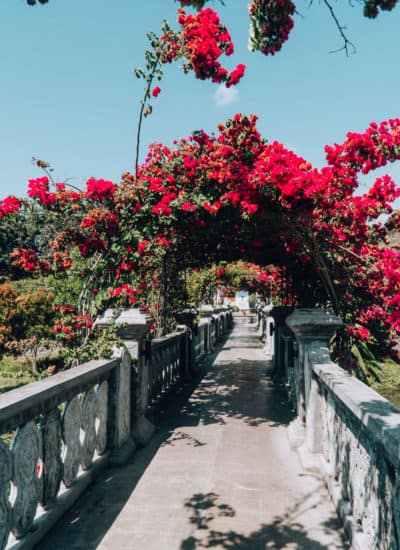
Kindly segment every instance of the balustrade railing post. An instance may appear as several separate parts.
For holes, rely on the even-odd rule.
[[[192,380],[192,376],[190,370],[192,358],[194,357],[192,350],[193,334],[193,330],[189,327],[185,325],[178,325],[177,330],[183,333],[180,342],[180,351],[181,373],[184,381]]]
[[[100,328],[103,326],[108,326],[113,323],[120,326],[117,331],[118,335],[123,342],[130,355],[133,367],[131,370],[131,379],[129,387],[131,396],[129,404],[130,408],[130,420],[131,436],[136,444],[143,446],[149,441],[153,434],[155,429],[154,425],[150,422],[146,416],[149,403],[150,366],[146,352],[144,339],[153,321],[152,317],[136,308],[125,310],[106,310],[102,316],[96,321],[96,325]]]
[[[267,338],[270,338],[271,324],[273,327],[273,338],[271,344],[270,344],[272,348],[273,374],[276,379],[283,379],[285,370],[284,357],[284,342],[283,337],[290,333],[285,323],[286,319],[294,309],[286,306],[273,306],[270,310],[267,319]]]
[[[321,444],[321,415],[317,384],[312,375],[312,364],[330,362],[329,342],[335,331],[342,327],[343,322],[333,313],[322,309],[295,309],[291,315],[285,321],[295,335],[298,345],[297,393],[298,428],[307,428],[306,435],[309,449],[313,452],[318,452]]]
[[[228,315],[228,330],[233,329],[234,323],[233,317],[233,313],[231,307],[229,307],[227,315]]]
[[[131,404],[132,394],[131,390],[132,384],[132,361],[129,353],[124,347],[116,351],[115,355],[120,354],[120,359],[119,364],[112,372],[109,384],[107,433],[107,446],[110,450],[110,463],[118,465],[126,463],[134,451],[136,446],[131,434]]]
[[[202,304],[199,309],[199,313],[201,318],[205,318],[209,321],[205,327],[206,332],[207,332],[205,340],[205,352],[206,354],[213,351],[214,347],[214,342],[215,326],[213,322],[214,307],[209,304]]]
[[[274,335],[274,320],[269,315],[274,306],[271,304],[268,305],[262,305],[260,311],[261,319],[260,323],[261,335],[260,337],[262,342],[264,342],[264,353],[272,359],[274,352],[274,346],[273,344],[275,336]]]

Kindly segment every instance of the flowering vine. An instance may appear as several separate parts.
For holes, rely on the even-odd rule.
[[[166,287],[171,298],[173,286],[183,292],[183,273],[186,269],[240,260],[262,266],[273,264],[280,268],[279,277],[286,281],[285,302],[301,306],[332,305],[346,322],[346,339],[373,342],[383,333],[389,334],[400,329],[398,306],[400,302],[400,255],[398,250],[388,247],[385,241],[387,229],[380,220],[380,215],[392,213],[391,203],[400,195],[399,188],[389,176],[379,176],[366,194],[356,194],[359,175],[400,159],[400,120],[394,119],[377,124],[373,123],[362,133],[349,133],[342,144],[326,147],[327,165],[320,170],[276,141],[266,143],[256,128],[256,117],[239,114],[219,127],[217,135],[196,132],[170,147],[160,144],[152,145],[136,176],[125,172],[119,184],[90,177],[83,192],[70,195],[62,185],[41,178],[29,181],[28,194],[32,203],[66,220],[73,211],[79,222],[53,236],[50,245],[54,253],[45,257],[39,250],[18,248],[13,253],[14,263],[32,273],[68,273],[80,257],[85,264],[79,268],[83,282],[82,305],[76,313],[82,315],[113,305],[136,305],[151,311],[160,320],[169,306],[163,297]],[[0,205],[2,216],[16,216],[18,208],[30,208],[27,200],[7,198]],[[260,284],[270,279],[269,272],[261,270],[257,276]],[[398,217],[392,216],[391,226],[398,224]]]

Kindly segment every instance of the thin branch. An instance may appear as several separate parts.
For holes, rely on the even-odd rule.
[[[85,313],[86,297],[88,290],[89,285],[95,276],[95,271],[99,263],[103,258],[103,253],[96,253],[99,254],[95,258],[91,267],[91,273],[89,277],[85,281],[78,298],[78,309],[81,313]]]
[[[298,229],[298,232],[308,247],[309,252],[319,267],[320,267],[319,274],[328,296],[333,300],[334,309],[336,314],[339,314],[339,303],[330,275],[328,267],[322,255],[315,236],[310,232],[303,229]]]
[[[349,40],[345,33],[346,27],[342,26],[340,23],[332,6],[327,0],[322,0],[329,10],[339,32],[344,42],[343,47],[336,50],[331,51],[328,53],[336,53],[340,51],[345,51],[347,58],[352,53],[354,54],[356,51],[354,44]]]
[[[64,184],[72,189],[73,189],[81,193],[82,193],[82,190],[76,186],[72,184],[68,183],[67,182],[72,179],[78,179],[76,178],[68,178],[64,180]]]
[[[34,156],[31,161],[39,168],[43,170],[49,179],[52,185],[55,186],[55,181],[51,173],[53,169],[49,164],[47,161],[44,161],[40,159],[36,159]],[[65,185],[81,193],[82,193],[82,190],[75,186],[69,183],[67,183],[70,179],[74,179],[72,178],[67,178],[64,182]]]
[[[336,246],[340,249],[355,257],[357,259],[358,259],[363,262],[365,261],[365,258],[357,254],[349,249],[338,244]]]
[[[150,93],[150,89],[155,75],[156,70],[160,60],[162,52],[162,46],[161,44],[156,56],[148,78],[148,83],[145,92],[143,100],[141,102],[141,106],[139,116],[136,138],[136,147],[135,170],[135,177],[137,178],[138,165],[139,161],[140,144],[141,130],[143,120],[144,110],[146,105],[146,101]]]

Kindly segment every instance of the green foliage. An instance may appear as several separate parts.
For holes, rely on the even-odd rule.
[[[89,332],[86,338],[81,342],[72,343],[68,346],[64,346],[61,351],[66,367],[75,366],[93,359],[110,358],[113,354],[114,349],[123,345],[121,339],[116,335],[116,326],[111,326],[106,329],[102,329],[98,331],[93,330]]]
[[[51,335],[51,329],[54,317],[53,304],[53,295],[43,290],[32,290],[20,294],[7,283],[0,285],[0,345],[3,351],[6,349],[15,354],[23,354],[30,362],[34,372],[38,372],[37,355],[40,347],[46,344],[48,339]]]
[[[0,285],[0,352],[5,349],[5,344],[14,336],[19,333],[21,318],[19,309],[16,306],[16,300],[18,296],[17,292],[7,283]]]
[[[0,360],[0,393],[6,392],[26,384],[34,382],[42,378],[47,375],[47,372],[38,375],[38,374],[33,373],[29,366],[25,363],[23,363],[12,356],[4,355]]]
[[[188,305],[193,305],[197,307],[204,303],[211,303],[216,290],[216,281],[217,279],[214,266],[200,270],[194,270],[189,273],[187,277],[187,282],[186,286],[188,295]]]
[[[380,362],[377,370],[379,377],[379,379],[372,382],[371,387],[398,407],[400,407],[400,368],[398,363],[391,359],[387,358],[385,360]]]
[[[53,305],[54,301],[54,297],[52,293],[41,290],[37,290],[21,294],[17,297],[16,304],[21,316],[22,321],[20,329],[26,338],[31,338],[44,339],[51,336],[51,329],[54,317]]]
[[[54,315],[53,306],[53,295],[42,290],[38,290],[22,294],[17,297],[16,304],[18,310],[20,314],[21,324],[16,332],[15,337],[6,344],[7,349],[18,354],[22,353],[30,362],[32,367],[33,372],[37,373],[38,369],[37,358],[40,347],[46,346],[52,333],[51,329],[53,322]]]
[[[363,341],[358,341],[353,343],[351,350],[352,355],[354,359],[353,370],[357,377],[365,383],[370,384],[372,381],[379,382],[379,376],[380,362],[378,357],[373,352],[368,344]]]

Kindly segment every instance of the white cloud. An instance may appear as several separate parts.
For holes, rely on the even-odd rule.
[[[223,106],[231,104],[235,102],[238,98],[238,90],[233,87],[227,88],[224,84],[220,84],[214,93],[213,96],[215,102],[217,106]]]

